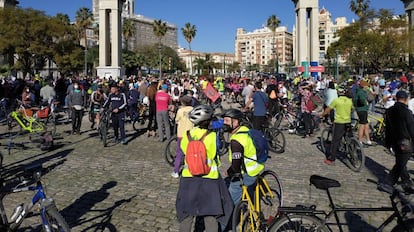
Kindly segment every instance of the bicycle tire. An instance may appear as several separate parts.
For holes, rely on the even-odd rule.
[[[322,130],[320,140],[321,151],[326,155],[331,145],[332,141],[332,129],[330,128],[324,128],[326,129]]]
[[[105,120],[107,119],[103,119],[103,121],[101,121],[99,128],[99,132],[101,137],[102,143],[103,141],[103,146],[106,147],[107,145],[107,132],[108,128],[107,128]]]
[[[282,153],[285,151],[286,141],[285,137],[282,131],[276,128],[267,128],[266,131],[266,136],[268,139],[269,150],[276,153]]]
[[[43,229],[43,231],[64,232],[68,232],[70,231],[70,227],[69,226],[61,214],[60,214],[55,206],[51,206],[46,209],[45,218],[46,219],[49,226],[47,229],[45,224],[42,225]]]
[[[280,232],[297,231],[304,232],[302,231],[311,232],[315,231],[322,232],[331,232],[330,228],[323,224],[321,220],[317,217],[312,215],[292,214],[284,215],[276,220],[271,226],[267,232]]]
[[[174,167],[174,164],[176,156],[177,142],[177,138],[176,136],[172,136],[167,142],[164,148],[164,156],[166,161],[170,166]]]
[[[273,127],[275,128],[279,128],[282,121],[283,116],[284,115],[280,112],[278,113],[274,116],[275,120]]]
[[[56,135],[56,115],[53,113],[51,113],[48,117],[46,122],[47,124],[46,123],[47,127],[47,131],[48,129],[53,137],[54,136]]]
[[[264,191],[264,195],[261,191],[260,198],[260,206],[262,217],[265,221],[267,226],[269,226],[277,215],[279,207],[283,206],[283,190],[281,182],[277,174],[273,171],[269,170],[266,170],[260,175],[262,179],[258,180],[262,182],[264,178],[273,194],[273,198],[269,193],[263,185],[263,183],[259,183],[262,185]]]
[[[350,138],[349,142],[347,145],[345,157],[344,161],[347,166],[352,170],[355,172],[360,172],[362,169],[365,163],[365,156],[363,152],[363,150],[359,141],[355,138]]]
[[[252,231],[258,231],[259,225],[258,226],[259,219],[259,215],[252,209],[250,212],[248,208],[248,203],[245,201],[240,201],[235,207],[233,212],[232,221],[232,230],[233,232]],[[249,214],[251,211],[254,215],[253,216],[253,220],[257,220],[252,222]],[[254,229],[251,228],[254,227]]]
[[[401,223],[395,226],[391,231],[392,232],[414,232],[414,219],[409,219],[404,221]]]
[[[132,122],[132,125],[135,131],[142,131],[146,130],[149,120],[148,122],[148,118],[139,117],[138,119],[134,119]]]

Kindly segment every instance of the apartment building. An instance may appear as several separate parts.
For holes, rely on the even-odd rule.
[[[235,43],[235,61],[239,63],[244,70],[249,70],[252,66],[262,71],[266,69],[267,66],[271,70],[275,70],[275,64],[270,64],[271,60],[278,60],[279,68],[279,72],[284,72],[288,66],[293,62],[293,37],[292,33],[287,31],[287,27],[282,26],[276,29],[274,34],[269,28],[265,27],[249,32],[242,28],[238,28],[237,31]]]

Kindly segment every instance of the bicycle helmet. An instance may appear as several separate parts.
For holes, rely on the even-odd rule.
[[[207,105],[199,105],[195,107],[194,107],[192,111],[190,112],[189,117],[190,121],[195,125],[199,125],[203,121],[211,119],[213,114],[213,108]]]
[[[236,109],[229,109],[224,112],[223,112],[221,116],[224,117],[228,117],[241,120],[242,119],[244,118],[244,115],[240,110]]]

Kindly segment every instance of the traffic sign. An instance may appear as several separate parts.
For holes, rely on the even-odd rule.
[[[324,66],[310,66],[309,68],[309,72],[324,72],[325,70]]]

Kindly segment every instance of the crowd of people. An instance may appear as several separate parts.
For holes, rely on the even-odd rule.
[[[409,77],[387,80],[379,75],[371,78],[360,78],[354,77],[341,83],[330,77],[319,78],[298,76],[291,79],[279,79],[275,76],[250,78],[236,76],[180,77],[175,76],[161,79],[154,77],[132,77],[117,81],[111,78],[60,78],[56,79],[38,78],[27,80],[11,78],[2,80],[0,88],[0,98],[7,98],[11,102],[18,98],[26,108],[56,101],[63,107],[71,110],[72,134],[82,134],[82,121],[85,111],[93,111],[90,128],[93,129],[99,124],[100,114],[106,109],[110,110],[115,142],[126,145],[125,122],[135,120],[139,116],[138,108],[139,104],[147,104],[149,110],[146,137],[153,137],[160,143],[170,139],[174,132],[177,138],[176,158],[171,176],[175,178],[181,177],[177,197],[176,208],[181,231],[190,231],[194,217],[203,217],[206,231],[226,230],[233,207],[241,198],[240,178],[243,178],[243,183],[250,187],[254,186],[257,177],[264,168],[264,164],[257,162],[256,149],[250,136],[246,133],[249,129],[244,123],[245,111],[252,110],[252,128],[262,130],[268,114],[274,116],[285,106],[295,100],[298,107],[298,115],[303,118],[305,131],[303,138],[315,136],[312,121],[316,108],[313,96],[320,96],[323,100],[324,110],[319,112],[321,119],[333,124],[333,141],[324,163],[334,165],[340,140],[351,121],[352,115],[357,115],[359,125],[357,137],[361,144],[368,146],[372,145],[368,117],[368,113],[382,113],[386,120],[386,140],[384,145],[395,153],[396,163],[390,173],[388,184],[393,185],[401,179],[406,190],[414,192],[414,187],[407,172],[406,165],[413,151],[412,144],[414,137],[414,78]],[[229,166],[225,173],[231,180],[227,186],[218,169],[221,163],[217,156],[218,148],[216,132],[211,130],[211,125],[215,119],[213,103],[224,101],[226,98],[243,99],[237,109],[226,109],[220,114],[223,131],[229,133]],[[207,174],[200,176],[193,176],[186,160],[188,144],[194,140],[200,140],[205,146],[205,151],[210,169]],[[178,106],[175,116],[176,130],[172,129],[169,117],[170,109]],[[206,90],[211,87],[217,92],[219,100],[212,100]]]

